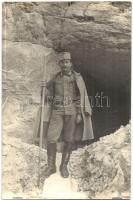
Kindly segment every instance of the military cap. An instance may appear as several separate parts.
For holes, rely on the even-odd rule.
[[[59,59],[60,61],[63,60],[71,60],[71,54],[68,52],[61,52],[59,55]]]

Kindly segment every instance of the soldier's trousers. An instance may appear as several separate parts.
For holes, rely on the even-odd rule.
[[[50,143],[54,143],[59,142],[57,141],[61,138],[64,142],[72,142],[74,141],[74,137],[76,125],[76,113],[72,115],[64,115],[56,112],[52,112],[52,114],[48,130],[47,137],[47,142]]]

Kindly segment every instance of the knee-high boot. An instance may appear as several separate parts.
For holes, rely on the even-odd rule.
[[[56,172],[56,143],[49,143],[47,146],[47,158],[48,166],[44,173],[45,177],[48,177],[52,174]]]
[[[69,174],[67,167],[70,157],[71,153],[72,145],[72,143],[67,143],[69,142],[65,143],[63,152],[62,157],[62,159],[60,167],[60,172],[62,177],[66,178],[70,175]]]

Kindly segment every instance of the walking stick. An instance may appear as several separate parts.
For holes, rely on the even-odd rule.
[[[40,131],[39,146],[39,159],[38,174],[38,187],[40,187],[41,170],[41,152],[42,148],[43,134],[43,124],[44,110],[45,100],[45,96],[46,86],[43,86],[42,91],[41,106],[41,118]],[[45,53],[45,57],[44,70],[43,77],[46,82],[46,57],[48,54],[46,55]]]

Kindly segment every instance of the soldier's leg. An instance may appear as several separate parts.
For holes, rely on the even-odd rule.
[[[60,135],[61,131],[62,131],[63,123],[63,117],[61,115],[57,115],[57,114],[53,112],[51,118],[48,130],[47,139],[47,155],[48,163],[48,167],[45,171],[44,174],[47,178],[48,177],[52,174],[56,172],[56,144]]]
[[[65,142],[64,147],[64,149],[62,155],[62,159],[60,167],[60,172],[62,177],[67,178],[69,176],[69,172],[67,168],[68,163],[70,158],[72,146],[72,143],[70,142]]]
[[[48,177],[52,174],[56,172],[56,163],[55,165],[56,161],[56,143],[48,143],[47,146],[47,162],[48,166],[45,171],[44,174],[45,177]]]
[[[65,116],[64,121],[64,148],[62,156],[62,159],[60,167],[61,176],[65,178],[67,178],[69,176],[69,172],[67,168],[67,167],[70,157],[72,150],[72,145],[74,140],[74,136],[76,125],[76,115],[69,115],[71,116],[67,115],[69,116]]]

